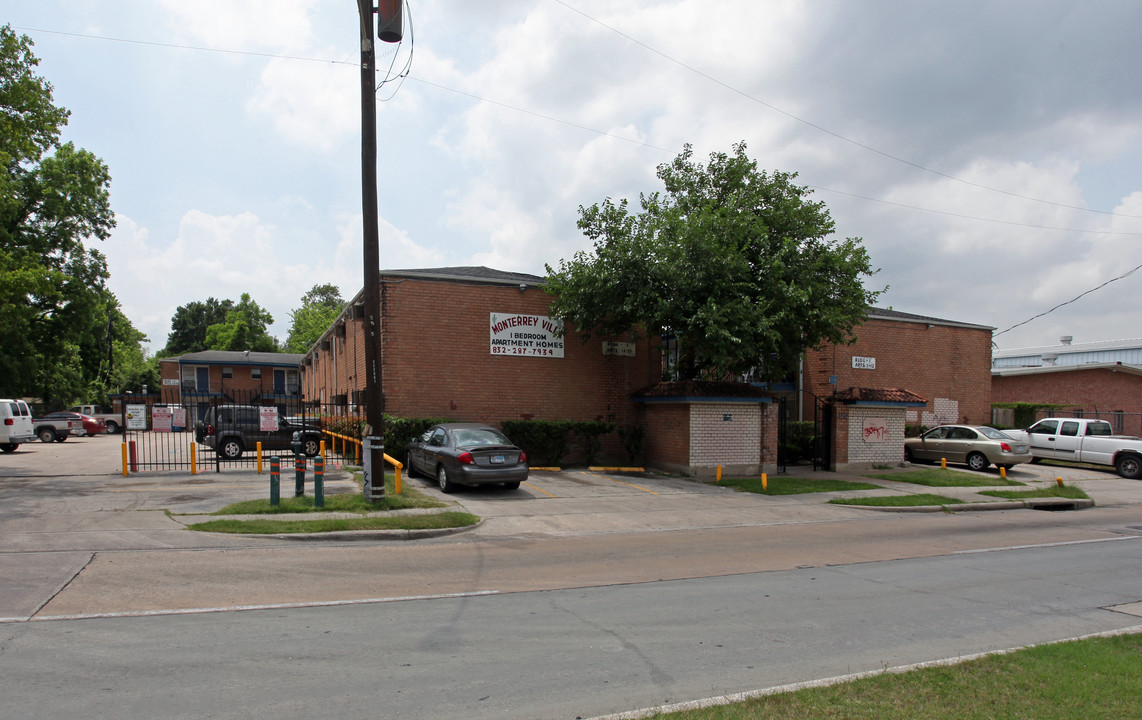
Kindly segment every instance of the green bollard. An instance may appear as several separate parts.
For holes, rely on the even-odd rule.
[[[314,501],[315,507],[324,507],[324,502],[323,476],[324,474],[324,458],[319,455],[314,458]]]
[[[300,497],[304,496],[304,487],[306,467],[306,459],[302,454],[295,457],[295,497]]]
[[[277,506],[280,502],[280,457],[273,455],[270,459],[271,472],[270,477],[270,506]]]

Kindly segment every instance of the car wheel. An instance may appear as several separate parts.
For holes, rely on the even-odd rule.
[[[1036,457],[1032,457],[1030,461],[1028,462],[1031,464],[1039,464],[1041,460],[1041,458]]]
[[[218,453],[226,460],[235,460],[241,457],[244,448],[240,440],[236,438],[227,438],[220,445]]]
[[[1136,455],[1123,455],[1118,458],[1115,465],[1118,474],[1124,478],[1131,479],[1136,479],[1142,476],[1142,458]]]
[[[504,482],[503,487],[509,490],[514,490],[520,488],[520,481],[513,481],[509,482]]]
[[[982,471],[989,467],[990,461],[983,455],[979,453],[971,453],[966,457],[967,464],[970,469],[974,471]]]
[[[114,434],[119,432],[119,426],[117,422],[113,421],[108,421],[106,424],[106,432],[109,434]]]
[[[11,453],[15,451],[19,447],[19,443],[5,443],[0,445],[0,450],[6,453]]]
[[[308,457],[313,457],[319,454],[320,448],[320,443],[316,438],[310,437],[302,440],[302,452]]]
[[[437,469],[437,479],[440,490],[445,493],[452,493],[456,488],[456,484],[449,479],[446,468],[441,464]]]
[[[405,471],[409,478],[414,478],[420,476],[416,469],[411,456],[406,458]]]
[[[913,454],[911,449],[906,447],[904,453],[904,457],[905,461],[909,462],[914,464],[916,462]]]
[[[50,443],[56,441],[56,434],[54,430],[50,428],[43,428],[38,433],[39,440],[44,443]]]

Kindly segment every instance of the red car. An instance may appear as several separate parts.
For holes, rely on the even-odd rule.
[[[85,435],[90,436],[107,432],[107,427],[105,421],[90,416],[72,412],[61,411],[48,414],[44,416],[47,419],[63,419],[81,421],[83,426]]]

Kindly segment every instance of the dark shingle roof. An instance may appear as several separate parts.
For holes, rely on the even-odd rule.
[[[234,364],[296,366],[300,364],[304,355],[293,353],[280,353],[208,350],[160,359],[164,361],[177,361],[187,364]]]
[[[388,277],[402,277],[445,280],[462,280],[491,283],[510,284],[517,285],[521,283],[533,286],[545,282],[545,278],[531,274],[503,271],[481,266],[458,266],[454,267],[428,268],[397,270],[385,270],[381,274]]]

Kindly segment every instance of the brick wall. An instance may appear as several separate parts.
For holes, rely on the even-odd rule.
[[[846,458],[843,464],[850,467],[870,467],[874,465],[897,465],[902,461],[904,451],[905,407],[873,407],[849,406],[847,414],[848,424]],[[884,432],[866,435],[864,431],[866,419],[872,425],[884,427]]]
[[[707,467],[745,465],[756,465],[760,462],[761,414],[758,404],[730,403],[703,403],[690,405],[690,465],[696,467]]]
[[[648,465],[655,467],[680,471],[689,465],[690,452],[689,405],[679,403],[648,403],[642,408],[641,420],[645,430],[644,447]]]
[[[1114,414],[1120,412],[1124,415],[1121,432],[1132,434],[1142,434],[1142,376],[1107,368],[1099,368],[1010,376],[995,376],[992,381],[992,398],[994,403],[1024,402],[1063,405],[1065,409],[1051,411],[1055,415],[1072,415],[1076,409],[1091,417],[1098,415],[1104,419],[1112,419]]]
[[[490,313],[548,316],[551,296],[531,286],[521,291],[517,285],[386,278],[382,284],[382,382],[386,413],[408,417],[438,417],[495,424],[508,419],[603,420],[623,424],[636,422],[630,393],[657,381],[658,353],[645,338],[636,343],[635,357],[605,356],[600,336],[583,343],[570,327],[564,340],[564,358],[492,355],[490,345]],[[365,330],[361,318],[347,321],[343,338],[330,333],[304,363],[306,398],[328,400],[334,396],[364,389],[365,368],[364,355]],[[609,339],[630,341],[624,337]]]
[[[804,365],[805,388],[822,397],[832,396],[834,387],[828,383],[831,375],[837,375],[836,390],[853,387],[906,389],[927,399],[930,406],[919,410],[936,413],[935,400],[940,398],[953,403],[958,416],[944,421],[987,423],[991,417],[991,330],[906,321],[872,318],[854,330],[856,340],[853,345],[833,345],[807,352]],[[875,369],[853,369],[853,356],[875,358]],[[940,409],[946,413],[950,405],[944,402]]]

